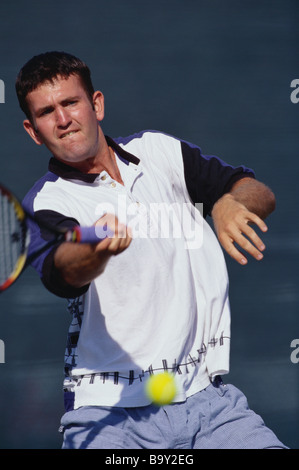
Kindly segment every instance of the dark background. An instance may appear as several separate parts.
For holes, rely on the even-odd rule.
[[[194,0],[108,1],[100,0],[32,1],[13,0],[1,4],[0,31],[0,77],[5,83],[5,104],[0,104],[1,180],[22,198],[33,183],[47,170],[48,152],[33,143],[22,128],[22,115],[15,96],[14,81],[21,66],[34,55],[49,50],[65,50],[81,57],[90,66],[95,87],[105,94],[106,115],[103,125],[104,132],[114,137],[127,135],[143,129],[158,129],[198,144],[204,153],[217,155],[232,164],[244,164],[255,169],[257,177],[273,189],[277,198],[277,210],[268,219],[269,231],[263,238],[267,246],[264,260],[258,263],[252,259],[245,268],[228,259],[232,314],[232,332],[231,373],[224,379],[233,383],[244,391],[252,408],[259,413],[285,444],[293,448],[299,448],[299,382],[298,377],[299,365],[291,362],[291,341],[299,337],[299,251],[298,190],[299,106],[290,102],[291,81],[299,77],[298,52],[298,22],[299,2],[295,0]],[[29,269],[11,289],[0,296],[0,337],[5,343],[5,363],[0,365],[0,449],[29,448],[60,448],[61,440],[58,430],[62,407],[63,356],[69,318],[64,300],[56,298],[45,290],[33,270]]]

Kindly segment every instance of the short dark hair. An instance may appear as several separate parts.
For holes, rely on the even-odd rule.
[[[67,78],[71,75],[78,75],[85,90],[91,102],[94,92],[94,88],[92,83],[90,70],[84,62],[71,54],[65,52],[51,51],[34,56],[22,67],[17,77],[15,86],[20,107],[27,117],[29,119],[31,119],[30,111],[26,99],[28,94],[42,84],[46,82],[52,82],[58,77]]]

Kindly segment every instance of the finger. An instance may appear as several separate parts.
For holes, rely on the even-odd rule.
[[[252,256],[253,257],[258,260],[260,260],[263,258],[263,254],[252,244],[250,240],[249,240],[241,233],[237,233],[234,237],[233,239],[235,243],[237,243],[240,247],[242,249]]]
[[[106,250],[112,254],[116,254],[122,251],[129,246],[130,242],[131,242],[131,238],[128,231],[126,226],[118,222],[117,218],[113,216],[109,218],[109,225],[106,217],[101,218],[100,223],[99,221],[95,224],[100,228],[104,222],[104,227],[108,225],[109,229],[113,231],[113,235],[105,238],[98,243],[97,247],[97,251],[106,251]]]
[[[132,239],[129,234],[127,230],[127,228],[124,233],[124,236],[122,233],[122,235],[119,239],[119,241],[118,250],[121,251],[125,250],[130,244],[132,240]]]
[[[120,253],[126,249],[130,245],[131,241],[131,239],[124,238],[120,239],[121,238],[116,238],[114,239],[113,239],[108,247],[108,251],[115,255]]]
[[[119,253],[128,247],[131,242],[132,239],[128,230],[126,226],[122,224],[118,224],[114,237],[112,238],[108,248],[110,252],[116,253],[114,254]]]
[[[231,258],[238,262],[238,263],[242,265],[246,265],[248,261],[247,260],[243,253],[238,250],[234,244],[234,240],[228,237],[226,238],[228,239],[222,239],[221,244],[223,245],[222,246]]]
[[[259,227],[261,231],[265,232],[269,229],[268,228],[264,221],[259,217],[255,214],[251,212],[248,212],[247,216],[248,224],[252,225],[251,224],[253,223]]]
[[[257,234],[254,229],[253,229],[248,225],[246,224],[244,227],[243,232],[252,242],[258,250],[263,251],[265,250],[265,245],[261,239]]]

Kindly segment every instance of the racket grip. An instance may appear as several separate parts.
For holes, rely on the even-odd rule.
[[[79,243],[98,243],[102,240],[108,237],[113,237],[114,232],[106,226],[102,226],[96,225],[98,226],[86,227],[76,226],[71,232],[71,238],[67,237],[67,241],[71,241]]]

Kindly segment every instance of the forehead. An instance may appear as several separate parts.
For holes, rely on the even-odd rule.
[[[35,89],[27,94],[26,100],[31,111],[35,111],[39,108],[47,105],[52,104],[58,103],[70,97],[74,97],[75,96],[80,97],[87,96],[84,88],[79,77],[76,75],[71,75],[67,78],[59,76],[50,81],[44,82]]]

